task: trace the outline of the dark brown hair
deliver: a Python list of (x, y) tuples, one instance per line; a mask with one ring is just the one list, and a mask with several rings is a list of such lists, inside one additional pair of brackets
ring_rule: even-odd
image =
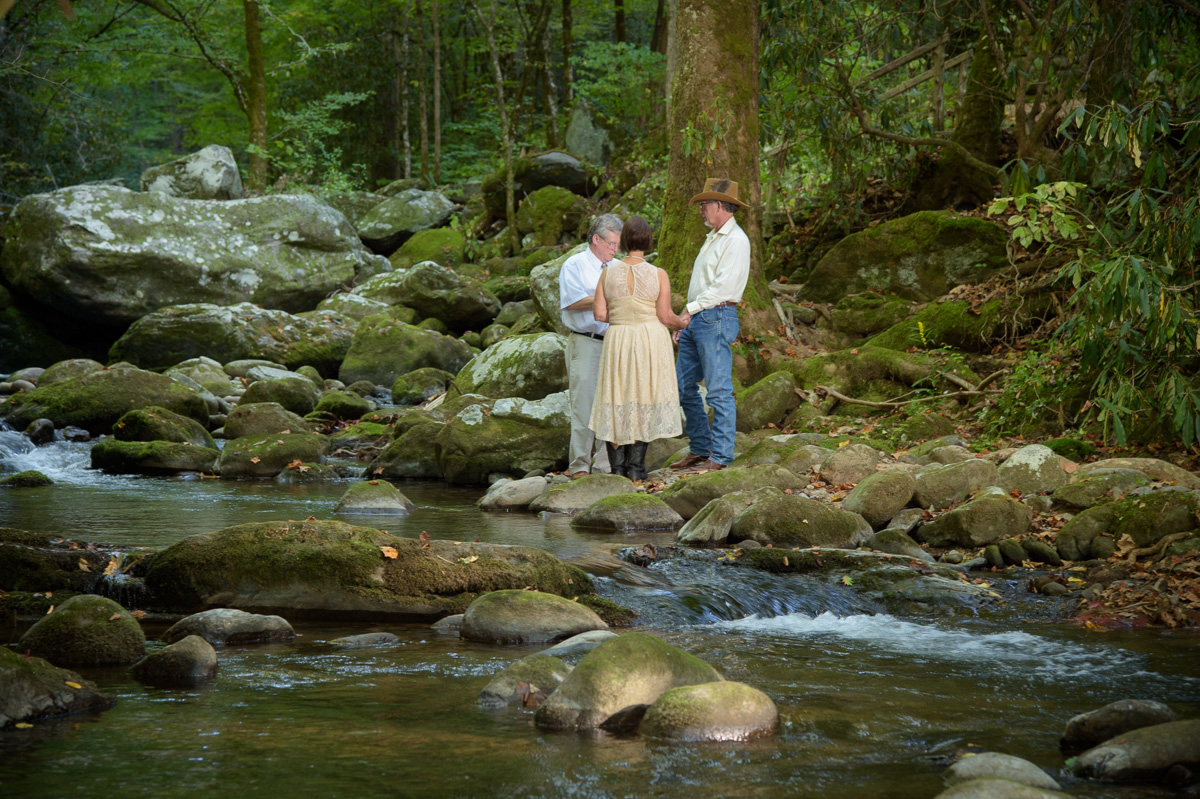
[(651, 229), (648, 223), (643, 217), (635, 215), (626, 220), (622, 229), (620, 241), (620, 250), (626, 253), (633, 251), (649, 252), (652, 248), (653, 240)]

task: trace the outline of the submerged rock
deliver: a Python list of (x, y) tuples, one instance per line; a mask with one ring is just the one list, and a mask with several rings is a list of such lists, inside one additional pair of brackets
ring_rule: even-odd
[(943, 776), (944, 781), (950, 786), (978, 779), (998, 779), (1009, 780), (1045, 790), (1059, 791), (1062, 789), (1058, 782), (1036, 765), (1019, 757), (995, 752), (985, 752), (965, 757), (952, 765)]
[(507, 644), (556, 642), (587, 631), (608, 629), (608, 625), (592, 610), (562, 597), (537, 591), (515, 590), (503, 590), (485, 594), (476, 599), (465, 611), (460, 633), (464, 639), (478, 642)]
[(1109, 740), (1131, 730), (1177, 720), (1174, 712), (1166, 704), (1147, 700), (1123, 699), (1109, 704), (1096, 710), (1078, 715), (1069, 720), (1060, 742), (1061, 748), (1068, 751), (1080, 751)]
[(217, 657), (212, 645), (199, 635), (188, 635), (148, 656), (131, 667), (132, 675), (142, 683), (161, 686), (192, 685), (206, 681), (215, 676), (218, 666)]
[(98, 596), (81, 594), (70, 598), (56, 607), (54, 611), (34, 624), (20, 639), (19, 647), (58, 665), (77, 666), (125, 665), (140, 659), (144, 654), (145, 636), (138, 622), (128, 611), (112, 600)]
[(191, 636), (198, 636), (213, 646), (293, 640), (296, 635), (291, 625), (280, 616), (254, 614), (231, 608), (216, 608), (185, 617), (163, 633), (162, 640), (170, 645)]
[(674, 688), (662, 694), (647, 710), (640, 728), (647, 737), (677, 741), (742, 741), (771, 734), (777, 729), (779, 721), (777, 708), (772, 700), (762, 691), (739, 682), (720, 681)]
[(1196, 769), (1200, 767), (1200, 719), (1169, 722), (1127, 731), (1085, 752), (1075, 760), (1071, 770), (1078, 776), (1117, 782), (1189, 782), (1195, 779)]
[(369, 480), (352, 485), (345, 493), (334, 508), (334, 513), (351, 514), (371, 514), (406, 515), (417, 506), (389, 482), (378, 480)]
[(25, 657), (5, 647), (0, 647), (0, 731), (16, 723), (24, 723), (111, 706), (116, 700), (98, 690), (96, 684), (73, 671), (56, 667), (40, 657)]
[(573, 668), (557, 658), (538, 653), (515, 662), (496, 674), (480, 693), (477, 702), (480, 707), (498, 707), (513, 704), (532, 709), (538, 706), (546, 697), (554, 692)]

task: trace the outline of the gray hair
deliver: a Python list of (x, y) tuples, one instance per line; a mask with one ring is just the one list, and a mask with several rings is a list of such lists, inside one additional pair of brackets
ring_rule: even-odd
[(593, 240), (594, 236), (599, 235), (603, 238), (607, 233), (615, 233), (619, 237), (623, 228), (623, 221), (615, 214), (607, 213), (599, 216), (593, 221), (588, 230), (586, 240), (590, 247)]
[(737, 204), (725, 201), (719, 201), (721, 207), (727, 212), (731, 214), (735, 213), (742, 207)]

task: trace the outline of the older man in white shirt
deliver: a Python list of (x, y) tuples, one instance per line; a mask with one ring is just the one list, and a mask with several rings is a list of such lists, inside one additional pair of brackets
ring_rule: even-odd
[(572, 417), (568, 472), (574, 480), (593, 471), (606, 472), (610, 471), (607, 450), (602, 444), (598, 447), (593, 431), (588, 427), (595, 394), (604, 335), (608, 325), (595, 319), (593, 309), (596, 288), (604, 267), (616, 256), (623, 224), (615, 214), (605, 214), (598, 217), (588, 229), (588, 248), (570, 257), (564, 262), (559, 278), (561, 321), (570, 330), (566, 350)]
[[(670, 468), (704, 471), (723, 469), (732, 462), (736, 429), (736, 409), (732, 380), (732, 345), (740, 331), (737, 306), (742, 299), (750, 268), (750, 242), (733, 215), (745, 205), (737, 197), (738, 183), (724, 179), (707, 179), (703, 192), (692, 198), (691, 204), (698, 204), (705, 225), (711, 229), (693, 265), (686, 308), (691, 323), (677, 336), (679, 347), (676, 366), (680, 402), (685, 415), (684, 433), (689, 437), (689, 454)], [(705, 411), (705, 400), (714, 411), (711, 426)], [(698, 385), (702, 379), (706, 388), (706, 399), (700, 397)]]

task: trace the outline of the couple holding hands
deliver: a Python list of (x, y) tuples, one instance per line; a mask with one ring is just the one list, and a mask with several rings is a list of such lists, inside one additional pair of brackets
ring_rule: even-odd
[[(624, 223), (612, 213), (599, 216), (588, 230), (588, 248), (565, 261), (560, 274), (561, 319), (571, 331), (566, 350), (572, 412), (568, 473), (574, 478), (606, 470), (636, 480), (646, 479), (645, 458), (648, 441), (687, 434), (690, 453), (670, 468), (709, 471), (725, 468), (733, 459), (736, 413), (732, 379), (732, 344), (740, 332), (737, 311), (750, 271), (750, 243), (733, 216), (744, 204), (737, 197), (737, 182), (711, 178), (692, 200), (710, 230), (693, 266), (684, 313), (676, 315), (672, 310), (667, 274), (644, 259), (653, 244), (650, 226), (641, 216), (634, 216)], [(711, 426), (704, 407), (706, 401), (713, 411)], [(678, 359), (673, 358), (672, 339), (679, 345)], [(704, 381), (707, 396), (700, 397), (699, 382)], [(681, 407), (686, 421), (680, 423)]]

